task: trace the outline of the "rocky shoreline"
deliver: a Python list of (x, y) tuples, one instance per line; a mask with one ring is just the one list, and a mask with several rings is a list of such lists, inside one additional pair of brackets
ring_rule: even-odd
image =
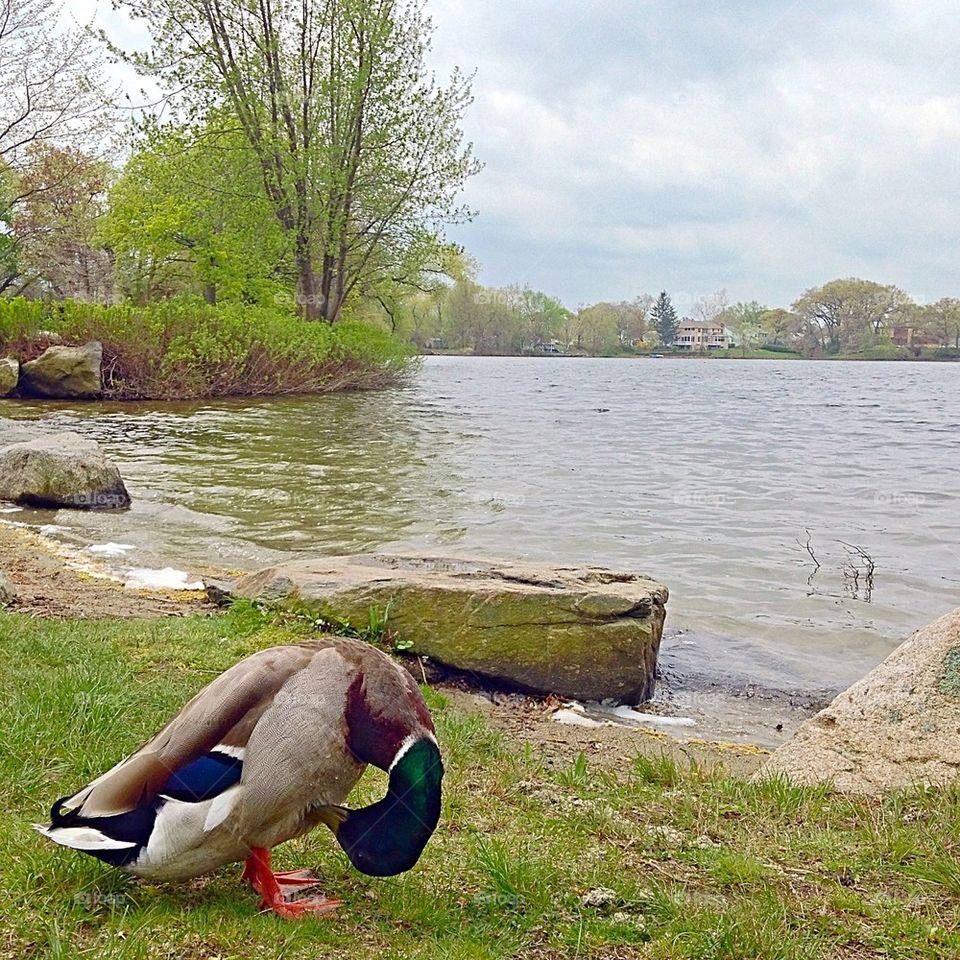
[[(747, 685), (743, 678), (726, 677), (721, 683), (677, 669), (680, 632), (673, 630), (666, 633), (654, 699), (643, 706), (641, 714), (617, 715), (607, 708), (584, 701), (570, 704), (556, 697), (517, 692), (491, 678), (449, 668), (427, 656), (408, 659), (417, 676), (499, 716), (508, 727), (516, 717), (541, 718), (545, 726), (542, 734), (577, 743), (610, 736), (643, 737), (645, 742), (668, 742), (680, 750), (713, 750), (716, 743), (728, 744), (722, 754), (746, 752), (752, 759), (784, 742), (821, 704), (822, 698), (813, 704), (797, 693)], [(148, 618), (215, 613), (204, 593), (175, 590), (130, 589), (121, 570), (22, 525), (0, 522), (0, 572), (6, 572), (18, 596), (15, 610), (28, 615), (61, 619)], [(192, 570), (190, 579), (203, 578), (215, 596), (226, 575), (221, 569)], [(582, 713), (573, 727), (553, 719), (571, 705)]]
[[(406, 654), (407, 667), (465, 710), (479, 712), (516, 742), (536, 746), (565, 764), (585, 753), (600, 767), (640, 753), (723, 767), (740, 775), (782, 774), (799, 783), (812, 784), (827, 780), (846, 793), (883, 794), (918, 783), (953, 784), (960, 766), (951, 734), (960, 722), (960, 609), (918, 631), (865, 678), (827, 703), (833, 691), (803, 691), (763, 686), (741, 677), (710, 677), (684, 661), (683, 631), (665, 634), (656, 698), (639, 709), (607, 703), (584, 703), (508, 689), (475, 672), (450, 669), (432, 656)], [(24, 525), (0, 521), (0, 605), (19, 615), (62, 620), (218, 616), (205, 591), (133, 589), (105, 569), (98, 569)], [(17, 622), (0, 618), (0, 627)]]
[[(598, 767), (612, 768), (640, 754), (654, 758), (665, 754), (684, 764), (692, 761), (709, 766), (721, 766), (732, 773), (746, 775), (757, 769), (769, 752), (752, 744), (715, 741), (702, 736), (674, 737), (662, 730), (631, 727), (609, 722), (594, 726), (567, 726), (553, 720), (562, 700), (480, 689), (459, 677), (437, 673), (430, 681), (461, 711), (479, 713), (521, 747), (526, 744), (542, 749), (549, 765), (568, 766), (583, 752)], [(25, 527), (0, 521), (0, 554), (3, 570), (18, 595), (10, 611), (25, 616), (66, 620), (118, 618), (145, 619), (201, 615), (218, 616), (216, 609), (203, 592), (132, 590), (105, 571), (98, 576), (72, 566), (67, 555), (57, 551), (56, 543)], [(415, 658), (409, 662), (419, 674), (420, 664)]]

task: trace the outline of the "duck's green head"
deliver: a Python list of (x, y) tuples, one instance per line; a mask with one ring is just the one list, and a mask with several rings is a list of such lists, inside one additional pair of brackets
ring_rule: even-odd
[(348, 812), (335, 830), (338, 841), (356, 868), (366, 874), (374, 876), (391, 876), (410, 869), (415, 865), (438, 822), (441, 809), (441, 785), (443, 766), (437, 745), (433, 740), (425, 738), (417, 741), (404, 752), (391, 768), (387, 796), (371, 806)]

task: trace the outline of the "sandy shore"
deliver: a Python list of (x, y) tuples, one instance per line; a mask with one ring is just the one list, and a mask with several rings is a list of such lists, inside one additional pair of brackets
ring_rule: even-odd
[(115, 579), (97, 572), (93, 563), (84, 569), (51, 541), (26, 528), (0, 523), (0, 570), (16, 588), (18, 596), (16, 611), (23, 614), (60, 619), (129, 618), (146, 618), (189, 615), (208, 605), (205, 596), (198, 592), (163, 592), (129, 589)]

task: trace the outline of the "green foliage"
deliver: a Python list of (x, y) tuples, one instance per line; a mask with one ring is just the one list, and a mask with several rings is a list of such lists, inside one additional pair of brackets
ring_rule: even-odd
[(506, 355), (567, 353), (612, 356), (633, 352), (635, 341), (642, 340), (647, 330), (647, 311), (652, 298), (643, 295), (632, 301), (599, 303), (571, 312), (556, 298), (526, 286), (516, 285), (504, 288), (484, 287), (474, 280), (475, 265), (461, 257), (459, 264), (447, 261), (450, 274), (459, 273), (454, 286), (435, 289), (425, 296), (410, 298), (403, 331), (419, 348), (434, 349), (437, 340), (442, 348), (480, 355)]
[(36, 144), (28, 148), (19, 169), (18, 200), (14, 206), (13, 229), (19, 250), (20, 265), (23, 273), (20, 284), (50, 296), (94, 301), (108, 299), (112, 292), (113, 278), (110, 254), (98, 238), (98, 223), (105, 209), (108, 186), (115, 174), (109, 163), (70, 147), (59, 147), (48, 144)]
[(391, 636), (388, 629), (389, 615), (389, 604), (383, 611), (372, 605), (368, 611), (367, 623), (359, 626), (344, 618), (331, 613), (324, 613), (320, 615), (305, 611), (303, 615), (307, 617), (314, 628), (319, 631), (361, 640), (379, 647), (387, 647), (391, 645)]
[(299, 630), (320, 632), (360, 640), (383, 649), (401, 652), (410, 648), (413, 643), (396, 639), (389, 629), (390, 604), (382, 610), (374, 605), (369, 608), (366, 623), (358, 624), (331, 611), (325, 609), (320, 612), (308, 605), (297, 603), (271, 604), (258, 600), (236, 599), (230, 605), (231, 616), (240, 618), (251, 617), (261, 624), (272, 623)]
[(557, 781), (565, 786), (574, 787), (583, 787), (587, 786), (590, 780), (590, 773), (588, 760), (585, 753), (581, 751), (577, 756), (572, 766), (569, 770), (560, 771), (557, 775)]
[(576, 319), (576, 349), (598, 356), (611, 356), (633, 351), (634, 340), (643, 340), (647, 333), (647, 313), (654, 299), (648, 295), (644, 295), (632, 301), (602, 302), (579, 310)]
[(960, 298), (946, 297), (918, 309), (915, 319), (922, 340), (939, 344), (943, 349), (951, 346), (960, 356)]
[(275, 302), (277, 297), (292, 297), (295, 284), (288, 246), (264, 192), (255, 154), (226, 118), (213, 117), (199, 130), (177, 125), (147, 125), (109, 196), (109, 208), (100, 225), (100, 235), (115, 253), (117, 283), (122, 294), (140, 303), (177, 294), (203, 295), (215, 301)]
[(808, 289), (794, 304), (793, 308), (806, 331), (825, 353), (835, 355), (844, 350), (854, 351), (862, 348), (865, 336), (877, 337), (885, 330), (889, 331), (894, 325), (912, 319), (917, 309), (912, 300), (899, 288), (855, 278), (833, 280), (821, 287)]
[(773, 342), (768, 342), (763, 347), (763, 351), (776, 354), (782, 354), (792, 356), (799, 356), (800, 354), (789, 346), (784, 344)]
[(908, 360), (913, 359), (913, 353), (908, 348), (889, 342), (880, 341), (864, 347), (861, 352), (862, 358), (866, 360)]
[(363, 0), (277, 2), (267, 7), (236, 0), (203, 5), (190, 0), (169, 0), (158, 6), (131, 0), (117, 0), (150, 32), (150, 53), (125, 55), (128, 61), (158, 80), (181, 110), (181, 117), (205, 127), (223, 111), (253, 160), (261, 183), (260, 193), (284, 239), (295, 266), (298, 303), (307, 317), (336, 322), (353, 296), (383, 297), (385, 283), (416, 282), (434, 259), (443, 225), (468, 220), (471, 213), (456, 200), (465, 180), (479, 170), (459, 125), (471, 100), (470, 79), (455, 70), (446, 85), (439, 84), (425, 62), (433, 27), (416, 0), (385, 3)]
[(5, 161), (0, 160), (0, 292), (7, 290), (21, 274), (19, 243), (13, 229), (13, 222), (18, 194), (18, 175)]
[(745, 357), (748, 351), (758, 348), (767, 339), (768, 335), (764, 327), (764, 320), (771, 311), (757, 301), (751, 301), (747, 303), (740, 302), (728, 307), (721, 316), (722, 322), (734, 331), (742, 353)]
[(657, 785), (668, 788), (674, 785), (680, 776), (676, 765), (673, 760), (664, 754), (658, 756), (650, 757), (639, 754), (635, 759), (633, 765), (636, 776), (643, 782), (652, 785)]
[(519, 850), (514, 846), (508, 846), (497, 840), (482, 838), (477, 841), (476, 856), (482, 887), (486, 888), (477, 898), (481, 904), (492, 906), (497, 914), (515, 912), (522, 916), (525, 911), (538, 908), (542, 910), (550, 903), (550, 880), (555, 871), (528, 845)]
[(0, 346), (5, 346), (33, 338), (38, 332), (44, 329), (44, 324), (50, 321), (51, 310), (49, 304), (39, 301), (28, 301), (22, 298), (0, 299)]
[(651, 325), (658, 337), (660, 344), (665, 347), (672, 346), (675, 342), (679, 325), (678, 316), (666, 291), (662, 291), (652, 308), (650, 316)]
[(946, 851), (942, 851), (933, 856), (929, 856), (904, 867), (904, 872), (908, 875), (942, 887), (951, 896), (956, 897), (960, 896), (960, 863), (956, 856)]
[(440, 338), (447, 346), (477, 354), (509, 354), (538, 353), (558, 340), (564, 347), (571, 340), (574, 321), (573, 315), (555, 298), (529, 287), (514, 286), (501, 289), (483, 287), (468, 277), (462, 277), (447, 292), (444, 303), (433, 315), (429, 326), (422, 324), (417, 337), (423, 343), (427, 335)]
[(315, 393), (348, 388), (365, 389), (396, 382), (410, 367), (410, 349), (382, 329), (347, 320), (335, 326), (306, 322), (288, 310), (231, 303), (215, 306), (186, 301), (165, 301), (144, 307), (126, 305), (102, 306), (80, 302), (44, 303), (19, 299), (0, 302), (0, 346), (26, 359), (38, 352), (31, 339), (41, 330), (54, 332), (73, 344), (96, 339), (103, 344), (105, 395), (119, 399), (162, 399)]

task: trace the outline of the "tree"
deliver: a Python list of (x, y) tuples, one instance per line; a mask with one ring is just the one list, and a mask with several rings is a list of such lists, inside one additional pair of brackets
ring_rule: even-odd
[(712, 294), (698, 298), (693, 307), (693, 318), (701, 322), (714, 323), (726, 311), (728, 302), (726, 289), (720, 289)]
[(616, 353), (620, 347), (617, 311), (608, 303), (598, 303), (579, 310), (577, 317), (577, 345), (579, 349), (585, 350), (592, 355), (599, 356)]
[(95, 43), (85, 29), (62, 30), (59, 23), (61, 8), (52, 0), (0, 0), (0, 158), (6, 165), (16, 165), (31, 145), (55, 143), (81, 149), (103, 133), (109, 118), (105, 109), (108, 91), (102, 79), (102, 57)]
[(527, 286), (513, 286), (501, 292), (503, 302), (512, 313), (521, 341), (521, 349), (538, 350), (559, 334), (565, 318), (566, 310), (558, 300)]
[(761, 328), (771, 342), (784, 346), (790, 345), (800, 333), (801, 322), (798, 316), (790, 311), (780, 308), (765, 310), (761, 318)]
[(766, 307), (755, 301), (745, 302), (739, 302), (727, 308), (718, 316), (717, 321), (731, 328), (736, 335), (745, 357), (747, 350), (758, 346), (765, 340), (766, 332), (763, 327), (763, 317), (768, 312)]
[[(93, 38), (82, 28), (62, 30), (60, 22), (61, 8), (52, 0), (0, 0), (0, 293), (23, 288), (34, 279), (13, 226), (16, 218), (31, 220), (42, 193), (62, 191), (68, 156), (84, 157), (93, 144), (103, 140), (111, 120), (108, 104), (109, 92), (102, 79), (102, 55)], [(39, 162), (55, 146), (72, 149), (72, 154), (62, 154), (58, 163)], [(56, 178), (49, 183), (41, 174), (46, 170)], [(35, 208), (25, 213), (23, 205), (30, 199)]]
[(21, 278), (22, 272), (18, 239), (13, 232), (14, 199), (18, 191), (18, 179), (14, 171), (0, 162), (0, 294), (7, 294)]
[(257, 302), (293, 298), (292, 257), (264, 192), (257, 162), (245, 139), (226, 118), (216, 118), (200, 131), (174, 124), (145, 130), (109, 197), (109, 210), (100, 230), (117, 257), (118, 283), (125, 294), (141, 302), (178, 293), (202, 294), (209, 303), (230, 299)]
[(679, 324), (677, 314), (666, 291), (662, 291), (651, 310), (650, 317), (651, 325), (658, 335), (660, 344), (666, 347), (672, 346), (676, 339)]
[(21, 197), (14, 209), (13, 231), (18, 247), (19, 268), (28, 278), (59, 298), (71, 298), (88, 301), (105, 301), (112, 297), (113, 275), (111, 256), (98, 237), (99, 221), (105, 209), (108, 184), (112, 171), (109, 165), (73, 148), (35, 142), (28, 150), (25, 170), (18, 186)]
[(458, 279), (450, 291), (447, 310), (451, 344), (460, 349), (472, 347), (475, 352), (480, 352), (485, 344), (490, 315), (485, 302), (485, 291), (469, 274)]
[(836, 353), (843, 347), (857, 349), (867, 341), (876, 340), (880, 334), (908, 314), (913, 305), (911, 299), (897, 287), (853, 278), (832, 281), (821, 287), (808, 290), (794, 303), (793, 308), (802, 320), (820, 330), (822, 346), (829, 352)]
[(437, 86), (423, 62), (432, 27), (412, 0), (117, 0), (133, 17), (144, 21), (152, 37), (151, 51), (127, 58), (165, 85), (172, 99), (196, 123), (214, 110), (230, 112), (257, 159), (263, 185), (274, 215), (290, 243), (298, 276), (298, 295), (306, 316), (335, 322), (351, 295), (384, 282), (416, 282), (419, 264), (410, 251), (432, 254), (430, 247), (444, 224), (469, 218), (469, 212), (455, 202), (463, 182), (478, 169), (459, 127), (470, 98), (470, 81), (455, 71), (447, 86)]
[(918, 318), (921, 327), (926, 335), (938, 341), (942, 346), (953, 347), (960, 350), (960, 299), (952, 298), (942, 298), (934, 303), (927, 305), (920, 309)]
[[(605, 352), (610, 352), (615, 349), (629, 348), (635, 340), (641, 340), (645, 337), (648, 313), (655, 299), (649, 295), (643, 295), (631, 301), (604, 302), (598, 303), (584, 309), (602, 314), (604, 318), (604, 325), (611, 323), (615, 326), (616, 342), (605, 348)], [(598, 313), (592, 313), (591, 318), (596, 319)]]

